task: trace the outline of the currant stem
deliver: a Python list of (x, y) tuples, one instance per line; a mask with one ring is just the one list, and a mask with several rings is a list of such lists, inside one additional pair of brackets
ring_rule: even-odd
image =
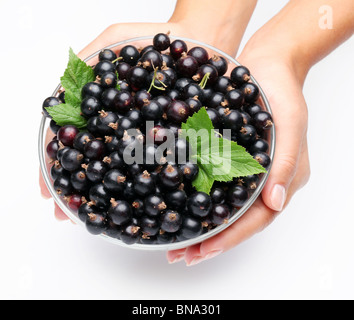
[(206, 73), (202, 80), (201, 81), (199, 85), (203, 90), (205, 88), (208, 81), (210, 77), (210, 73)]

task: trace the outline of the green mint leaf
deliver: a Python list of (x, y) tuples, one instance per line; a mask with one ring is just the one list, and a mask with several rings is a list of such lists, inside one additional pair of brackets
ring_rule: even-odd
[(215, 181), (227, 182), (236, 178), (256, 174), (265, 173), (266, 171), (243, 147), (238, 145), (236, 142), (230, 141), (221, 137), (216, 137), (214, 133), (214, 128), (205, 108), (203, 108), (188, 119), (186, 123), (182, 124), (182, 136), (188, 140), (194, 152), (193, 159), (197, 162), (199, 169), (199, 173), (196, 179), (194, 180), (193, 185), (197, 190), (209, 194), (212, 187)]
[(66, 69), (63, 76), (61, 78), (61, 83), (65, 90), (65, 98), (67, 103), (74, 107), (80, 107), (81, 101), (81, 92), (84, 85), (95, 80), (94, 70), (78, 57), (70, 47), (69, 56), (69, 61)]
[(80, 115), (80, 109), (76, 108), (69, 104), (61, 104), (59, 105), (46, 108), (49, 114), (53, 119), (59, 126), (64, 126), (69, 124), (77, 127), (80, 129), (86, 127), (87, 123), (86, 119), (84, 118)]

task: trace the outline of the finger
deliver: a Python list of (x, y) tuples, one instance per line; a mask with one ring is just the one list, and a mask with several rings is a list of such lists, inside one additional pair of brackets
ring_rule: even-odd
[(169, 251), (167, 253), (167, 259), (170, 264), (176, 263), (183, 260), (184, 259), (185, 251), (186, 253), (186, 248), (181, 249)]
[[(283, 92), (282, 96), (277, 98), (273, 103), (274, 110), (273, 114), (276, 132), (276, 150), (270, 174), (267, 182), (262, 193), (263, 200), (267, 206), (275, 211), (280, 212), (283, 210), (286, 201), (289, 188), (295, 176), (297, 169), (303, 142), (306, 136), (307, 122), (307, 114), (306, 105), (302, 95), (295, 92), (291, 92), (291, 84), (287, 84), (289, 89), (284, 88), (280, 88)], [(289, 97), (292, 97), (291, 102), (289, 102)]]
[(65, 221), (69, 219), (65, 213), (61, 210), (59, 206), (55, 203), (54, 214), (55, 214), (55, 218), (59, 221)]

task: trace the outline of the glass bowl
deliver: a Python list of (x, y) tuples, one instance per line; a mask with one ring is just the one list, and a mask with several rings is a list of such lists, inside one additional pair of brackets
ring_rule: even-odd
[[(268, 178), (273, 160), (275, 149), (275, 129), (273, 124), (272, 129), (268, 131), (268, 135), (267, 139), (270, 146), (269, 155), (271, 160), (271, 164), (267, 172), (263, 174), (257, 187), (243, 207), (237, 210), (235, 209), (228, 223), (218, 226), (211, 230), (195, 238), (169, 244), (143, 244), (139, 243), (131, 245), (126, 244), (122, 241), (104, 234), (96, 236), (117, 245), (129, 248), (143, 250), (159, 250), (166, 251), (180, 249), (197, 244), (216, 235), (224, 230), (234, 223), (245, 214), (261, 193)], [(39, 130), (38, 147), (41, 172), (48, 189), (56, 203), (65, 214), (75, 223), (85, 228), (85, 224), (78, 217), (77, 213), (70, 209), (65, 201), (55, 192), (50, 174), (51, 165), (46, 155), (46, 148), (47, 144), (51, 139), (51, 131), (49, 130), (50, 119), (43, 115), (41, 121)], [(228, 72), (228, 76), (233, 68), (240, 65), (235, 59), (218, 49), (214, 47), (198, 41), (182, 37), (176, 37), (170, 36), (171, 40), (181, 39), (186, 42), (189, 48), (196, 46), (204, 47), (212, 57), (215, 54), (223, 57), (229, 62)], [(125, 45), (131, 44), (139, 48), (142, 48), (152, 43), (153, 36), (147, 36), (127, 40), (116, 43), (102, 49), (110, 49), (118, 53)], [(259, 87), (260, 91), (260, 97), (258, 102), (264, 109), (272, 114), (271, 108), (264, 92), (255, 79), (251, 75), (251, 81)], [(101, 50), (85, 59), (86, 64), (94, 65), (97, 61), (97, 57)], [(59, 84), (51, 96), (59, 96), (61, 85)]]

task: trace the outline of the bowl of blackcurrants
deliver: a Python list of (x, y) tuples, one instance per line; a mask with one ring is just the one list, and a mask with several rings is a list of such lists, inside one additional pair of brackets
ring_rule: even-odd
[[(249, 69), (218, 49), (195, 40), (160, 33), (156, 35), (125, 40), (102, 49), (83, 61), (70, 51), (68, 67), (52, 95), (44, 100), (39, 135), (39, 157), (43, 178), (56, 203), (71, 220), (93, 235), (119, 245), (141, 250), (173, 250), (197, 244), (221, 232), (239, 219), (253, 204), (259, 196), (269, 176), (275, 149), (275, 130), (270, 106), (264, 93)], [(210, 130), (205, 136), (210, 138), (210, 144), (202, 144), (202, 138), (191, 139), (185, 132), (193, 127)], [(219, 154), (221, 146), (230, 148), (228, 152)]]

